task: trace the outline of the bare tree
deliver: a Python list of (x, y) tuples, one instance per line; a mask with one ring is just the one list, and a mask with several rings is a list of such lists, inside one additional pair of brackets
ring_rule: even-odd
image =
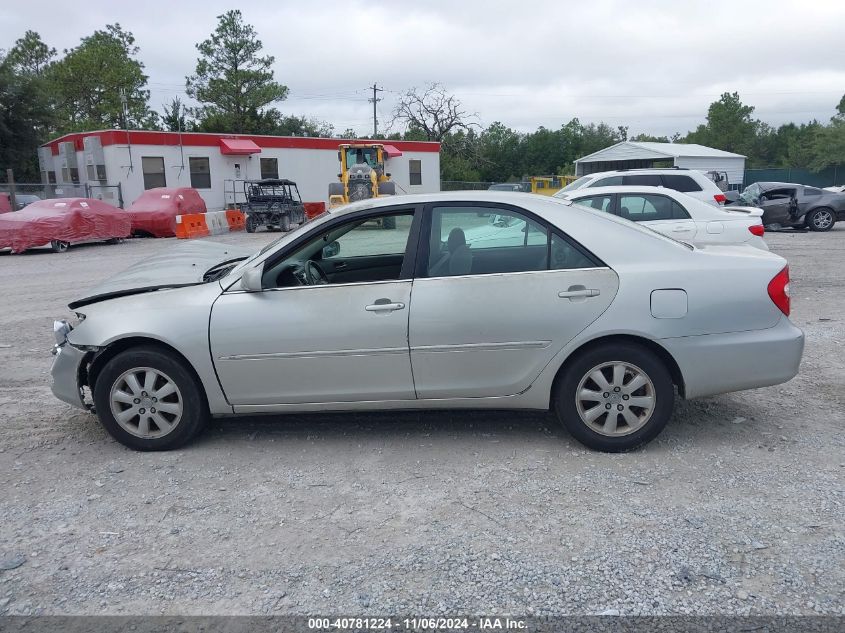
[(464, 111), (460, 101), (453, 95), (447, 93), (440, 83), (432, 83), (421, 92), (416, 88), (412, 88), (402, 94), (394, 110), (392, 124), (399, 122), (403, 124), (410, 130), (418, 130), (427, 136), (429, 141), (441, 141), (449, 132), (459, 129), (467, 129), (478, 124), (470, 120), (478, 116)]

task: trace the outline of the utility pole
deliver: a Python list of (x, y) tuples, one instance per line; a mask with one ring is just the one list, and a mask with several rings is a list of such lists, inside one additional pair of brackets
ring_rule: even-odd
[(367, 100), (373, 103), (373, 138), (377, 137), (377, 103), (383, 99), (377, 97), (377, 93), (383, 91), (383, 89), (377, 87), (375, 82), (371, 88), (373, 92), (373, 97)]

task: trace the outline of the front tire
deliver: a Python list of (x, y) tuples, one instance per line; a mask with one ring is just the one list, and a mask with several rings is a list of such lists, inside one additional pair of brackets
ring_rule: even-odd
[(57, 240), (52, 240), (50, 244), (53, 252), (58, 253), (62, 253), (67, 251), (71, 243), (65, 241)]
[(253, 214), (247, 214), (245, 224), (245, 228), (246, 232), (251, 233), (255, 233), (257, 226), (257, 220)]
[(139, 347), (123, 351), (107, 362), (98, 375), (94, 387), (93, 396), (98, 417), (106, 430), (119, 442), (130, 448), (141, 451), (158, 451), (175, 449), (187, 443), (201, 431), (208, 416), (208, 410), (202, 389), (193, 375), (185, 365), (163, 350), (151, 347)]
[(564, 370), (554, 392), (554, 407), (559, 420), (575, 439), (589, 448), (604, 452), (620, 452), (633, 449), (652, 440), (663, 430), (671, 416), (674, 399), (674, 387), (668, 370), (660, 358), (646, 348), (632, 343), (623, 342), (601, 344), (575, 357)]
[(286, 214), (282, 216), (281, 215), (279, 227), (282, 232), (289, 232), (291, 229), (291, 218), (289, 214)]
[(812, 231), (821, 232), (825, 232), (832, 229), (836, 221), (835, 216), (832, 210), (825, 208), (821, 208), (813, 211), (806, 216), (806, 226)]

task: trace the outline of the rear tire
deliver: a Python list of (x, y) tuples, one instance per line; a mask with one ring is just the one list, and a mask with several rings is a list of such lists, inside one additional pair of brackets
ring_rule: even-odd
[(281, 216), (280, 220), (279, 227), (282, 232), (289, 232), (291, 229), (291, 218), (289, 214), (284, 214), (286, 215)]
[(807, 226), (811, 231), (824, 232), (831, 230), (835, 224), (836, 218), (832, 210), (825, 208), (821, 208), (813, 211), (807, 215), (805, 221)]
[(674, 387), (668, 370), (660, 358), (644, 347), (627, 342), (601, 344), (578, 355), (570, 361), (557, 383), (553, 397), (554, 408), (559, 420), (576, 440), (591, 449), (604, 452), (619, 452), (631, 450), (652, 440), (663, 430), (671, 416), (674, 399)]
[(158, 451), (175, 449), (187, 443), (201, 431), (208, 417), (208, 409), (203, 390), (190, 370), (181, 362), (163, 350), (152, 347), (138, 347), (123, 351), (107, 362), (98, 375), (93, 390), (93, 397), (98, 417), (108, 433), (123, 445), (138, 451)]
[(251, 233), (255, 233), (257, 226), (257, 222), (253, 214), (247, 214), (245, 222), (245, 228), (246, 232)]
[(62, 253), (67, 251), (70, 245), (69, 242), (58, 240), (52, 240), (50, 244), (53, 252), (58, 253)]

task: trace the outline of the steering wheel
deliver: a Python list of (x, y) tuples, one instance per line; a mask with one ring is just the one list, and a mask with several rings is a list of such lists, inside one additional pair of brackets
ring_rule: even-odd
[(322, 268), (314, 260), (309, 260), (305, 262), (303, 269), (308, 286), (309, 285), (325, 285), (329, 283), (328, 277)]

